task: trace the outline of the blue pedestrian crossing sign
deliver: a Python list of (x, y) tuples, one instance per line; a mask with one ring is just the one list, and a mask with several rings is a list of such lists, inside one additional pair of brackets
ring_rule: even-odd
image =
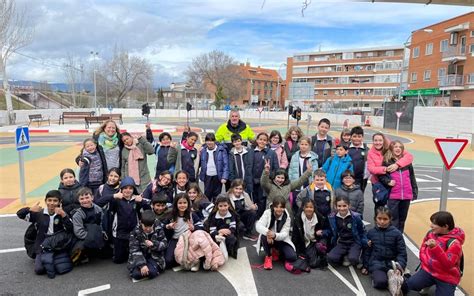
[(226, 106), (225, 104), (224, 110), (226, 111), (230, 111), (231, 110), (231, 106), (227, 104)]
[(16, 145), (16, 150), (19, 151), (28, 149), (30, 144), (29, 128), (27, 127), (17, 127), (16, 132), (16, 141), (15, 139)]

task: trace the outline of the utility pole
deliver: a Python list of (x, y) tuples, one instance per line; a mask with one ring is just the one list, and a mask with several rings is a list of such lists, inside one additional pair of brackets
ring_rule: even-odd
[(97, 52), (91, 51), (90, 53), (93, 59), (94, 66), (93, 71), (94, 95), (93, 106), (96, 113), (96, 115), (98, 115), (97, 104), (97, 94), (96, 75), (96, 58), (97, 58), (99, 53)]

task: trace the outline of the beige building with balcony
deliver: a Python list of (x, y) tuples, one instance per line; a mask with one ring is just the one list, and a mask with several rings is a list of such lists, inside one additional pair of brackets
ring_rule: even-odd
[(287, 59), (287, 76), (286, 105), (291, 104), (324, 110), (336, 108), (367, 110), (374, 107), (381, 107), (384, 101), (392, 100), (397, 97), (400, 89), (400, 76), (403, 59), (403, 46), (388, 46), (384, 47), (315, 52), (309, 53), (299, 53)]
[(409, 96), (421, 96), (427, 105), (440, 106), (451, 106), (474, 107), (474, 12), (471, 12), (412, 32), (411, 44), (409, 45), (410, 53), (408, 72), (408, 91), (403, 94)]

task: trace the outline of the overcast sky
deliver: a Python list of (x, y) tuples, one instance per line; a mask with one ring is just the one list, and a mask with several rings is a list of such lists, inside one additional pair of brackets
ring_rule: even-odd
[(155, 69), (154, 86), (167, 86), (171, 81), (184, 81), (184, 71), (194, 56), (216, 49), (224, 51), (239, 61), (276, 69), (295, 53), (322, 50), (379, 46), (402, 45), (413, 30), (472, 11), (472, 7), (409, 4), (365, 3), (344, 1), (314, 0), (301, 17), (301, 0), (266, 0), (262, 9), (263, 0), (70, 0), (19, 0), (19, 6), (26, 5), (31, 23), (36, 27), (33, 42), (18, 52), (31, 58), (14, 54), (8, 65), (9, 78), (55, 82), (65, 82), (64, 73), (61, 66), (68, 54), (81, 58), (86, 68), (91, 65), (90, 51), (99, 52), (99, 59), (109, 59), (116, 45), (127, 49), (133, 54), (147, 58)]

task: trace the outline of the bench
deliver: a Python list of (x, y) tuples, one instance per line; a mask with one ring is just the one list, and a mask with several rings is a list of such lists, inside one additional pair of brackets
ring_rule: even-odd
[(40, 126), (41, 122), (43, 122), (47, 121), (49, 126), (50, 124), (50, 118), (43, 118), (42, 114), (30, 114), (32, 115), (28, 115), (29, 119), (28, 127), (32, 122), (36, 122), (38, 123), (38, 127)]
[(109, 115), (102, 115), (98, 116), (88, 116), (84, 118), (85, 120), (85, 128), (88, 129), (91, 123), (101, 123), (107, 120), (111, 120), (113, 118)]
[(86, 116), (87, 117), (93, 116), (94, 112), (92, 111), (89, 111), (85, 112), (63, 112), (61, 116), (59, 118), (59, 124), (64, 124), (64, 119), (79, 119), (83, 120)]
[[(122, 114), (120, 113), (115, 113), (117, 114), (112, 113), (111, 114), (107, 114), (107, 116), (109, 116), (111, 120), (119, 120), (121, 125), (122, 123), (123, 125)], [(102, 115), (106, 116), (105, 114)]]

